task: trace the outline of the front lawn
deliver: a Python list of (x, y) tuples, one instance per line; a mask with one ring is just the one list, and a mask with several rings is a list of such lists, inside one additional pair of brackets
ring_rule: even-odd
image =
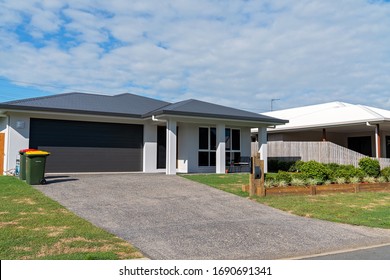
[(127, 259), (143, 257), (141, 253), (131, 245), (125, 241), (97, 227), (75, 215), (59, 204), (25, 183), (14, 177), (0, 176), (0, 259), (69, 259), (73, 260), (84, 259)]
[[(252, 199), (269, 206), (283, 210), (297, 215), (321, 219), (336, 222), (373, 227), (386, 228), (390, 229), (390, 192), (362, 192), (360, 193), (341, 193), (312, 196), (308, 195), (294, 196), (296, 195), (282, 196), (252, 197)], [(236, 174), (182, 175), (186, 178), (241, 196), (247, 197), (248, 193), (242, 192), (241, 188), (243, 184), (248, 184), (249, 180), (249, 174)]]

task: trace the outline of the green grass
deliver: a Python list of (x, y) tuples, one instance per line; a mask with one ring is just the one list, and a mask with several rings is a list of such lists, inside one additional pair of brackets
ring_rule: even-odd
[[(259, 197), (255, 196), (251, 198), (260, 203), (298, 215), (336, 222), (373, 227), (390, 229), (390, 192), (363, 192), (359, 193), (339, 193), (313, 196), (295, 195), (275, 196)], [(247, 193), (242, 192), (241, 188), (242, 184), (247, 184), (250, 178), (248, 174), (212, 174), (208, 175), (184, 175), (184, 177), (240, 196), (247, 197)]]
[(246, 173), (232, 173), (228, 174), (200, 174), (180, 175), (183, 177), (203, 184), (208, 185), (221, 190), (240, 196), (244, 197), (248, 197), (248, 193), (242, 191), (242, 185), (249, 185), (249, 175)]
[(59, 204), (25, 183), (14, 177), (0, 176), (0, 259), (68, 259), (72, 260), (87, 259), (127, 259), (143, 257), (141, 253), (131, 245), (125, 241), (97, 227), (75, 215)]

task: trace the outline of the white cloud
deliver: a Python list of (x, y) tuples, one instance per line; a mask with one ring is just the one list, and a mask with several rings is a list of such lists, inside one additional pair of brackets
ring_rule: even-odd
[(275, 104), (276, 109), (335, 100), (339, 100), (381, 107), (389, 106), (390, 68), (389, 4), (371, 4), (365, 0), (329, 1), (289, 1), (285, 0), (267, 1), (154, 1), (68, 1), (64, 0), (28, 1), (8, 1), (0, 2), (0, 76), (15, 80), (102, 92), (110, 94), (127, 91), (159, 97), (168, 100), (180, 100), (186, 98), (196, 98), (256, 111), (268, 110), (271, 98), (281, 98)]

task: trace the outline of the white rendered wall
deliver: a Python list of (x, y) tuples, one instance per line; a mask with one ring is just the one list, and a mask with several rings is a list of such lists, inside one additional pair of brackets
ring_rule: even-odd
[(177, 145), (176, 139), (177, 141), (177, 122), (175, 119), (171, 119), (167, 121), (166, 136), (167, 137), (166, 144), (166, 174), (169, 175), (175, 175), (177, 171), (176, 168), (177, 154), (176, 143)]
[[(7, 160), (5, 170), (14, 169), (16, 165), (16, 159), (19, 158), (19, 150), (29, 148), (29, 138), (30, 118), (25, 114), (16, 113), (11, 115), (9, 121), (10, 125), (8, 128), (8, 132), (6, 136), (7, 140), (6, 154)], [(17, 124), (18, 124), (20, 128), (17, 128)]]
[(4, 154), (3, 158), (0, 158), (3, 162), (4, 171), (8, 170), (7, 167), (7, 154), (8, 140), (7, 127), (8, 121), (8, 117), (6, 116), (2, 117), (0, 117), (0, 133), (4, 133), (5, 134), (4, 145), (3, 150), (4, 148)]
[(185, 123), (182, 123), (178, 124), (179, 129), (178, 130), (178, 166), (177, 171), (180, 173), (188, 173), (189, 153), (190, 155), (189, 151), (191, 148), (192, 143), (193, 145), (193, 140), (191, 136), (192, 133), (191, 126)]
[(143, 172), (152, 173), (158, 172), (162, 170), (157, 169), (157, 125), (148, 123), (144, 125), (144, 136), (143, 159)]

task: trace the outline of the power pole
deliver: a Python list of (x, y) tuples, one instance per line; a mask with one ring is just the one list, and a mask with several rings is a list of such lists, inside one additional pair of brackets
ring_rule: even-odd
[(271, 99), (271, 111), (273, 111), (273, 102), (276, 101), (281, 100), (279, 99)]

